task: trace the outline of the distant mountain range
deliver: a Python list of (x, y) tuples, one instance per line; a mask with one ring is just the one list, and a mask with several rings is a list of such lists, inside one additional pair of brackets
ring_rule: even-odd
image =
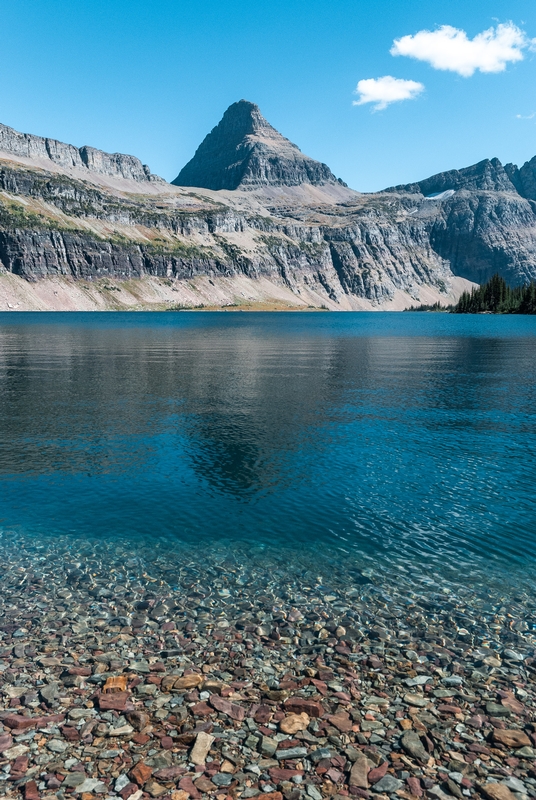
[(0, 124), (0, 308), (164, 308), (172, 306), (319, 307), (338, 309), (397, 309), (423, 302), (453, 302), (471, 283), (482, 283), (498, 272), (513, 286), (536, 280), (536, 157), (519, 168), (494, 159), (373, 194), (362, 194), (347, 187), (327, 166), (308, 157), (264, 120), (257, 106), (243, 100), (230, 107), (171, 185), (155, 175), (134, 156), (107, 153), (88, 147), (77, 148), (54, 140), (20, 133)]

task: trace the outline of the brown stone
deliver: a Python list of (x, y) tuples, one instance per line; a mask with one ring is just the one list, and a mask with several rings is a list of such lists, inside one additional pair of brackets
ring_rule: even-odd
[(91, 676), (92, 672), (90, 667), (71, 667), (66, 670), (68, 675), (78, 676), (83, 677), (87, 677)]
[(144, 729), (149, 723), (149, 716), (144, 712), (136, 710), (126, 714), (126, 718), (135, 730), (140, 731)]
[(480, 788), (481, 792), (490, 800), (515, 800), (515, 797), (508, 787), (503, 784), (494, 782), (483, 785)]
[(163, 692), (168, 692), (172, 689), (174, 685), (177, 680), (177, 676), (165, 676), (162, 680), (160, 686)]
[(21, 715), (16, 715), (12, 714), (7, 716), (2, 719), (4, 725), (16, 731), (24, 731), (36, 727), (46, 727), (48, 724), (53, 723), (62, 722), (66, 718), (64, 714), (53, 715), (45, 717), (28, 717)]
[(203, 683), (204, 679), (203, 675), (193, 673), (188, 675), (185, 675), (175, 680), (173, 687), (176, 690), (184, 690), (196, 688), (200, 686)]
[(260, 705), (256, 711), (255, 710), (254, 719), (257, 724), (265, 724), (271, 721), (274, 712), (272, 707), (265, 705)]
[(328, 717), (329, 722), (342, 733), (347, 733), (351, 731), (353, 726), (353, 722), (350, 718), (348, 712), (340, 711), (336, 714)]
[(437, 706), (437, 710), (443, 713), (454, 714), (458, 714), (462, 712), (462, 709), (458, 706), (451, 704), (441, 704)]
[(80, 735), (78, 731), (75, 727), (69, 726), (64, 726), (61, 730), (64, 738), (71, 742), (77, 741), (80, 739)]
[(28, 756), (24, 755), (20, 755), (14, 759), (11, 765), (10, 776), (10, 780), (15, 780), (19, 779), (25, 775), (28, 769), (29, 761)]
[(25, 784), (24, 789), (24, 796), (25, 800), (40, 800), (40, 794), (38, 790), (36, 782), (34, 780), (30, 780)]
[(142, 745), (146, 744), (150, 739), (151, 737), (148, 735), (139, 733), (132, 736), (132, 740), (135, 744)]
[(324, 713), (324, 708), (320, 702), (299, 697), (291, 697), (285, 701), (284, 706), (285, 710), (296, 714), (305, 713), (314, 718), (320, 718)]
[(290, 714), (280, 721), (279, 726), (281, 731), (286, 734), (294, 734), (298, 732), (306, 730), (310, 722), (310, 718), (307, 713), (303, 712), (300, 714)]
[(176, 790), (172, 792), (171, 793), (171, 800), (188, 800), (189, 795), (187, 791), (181, 790)]
[(373, 764), (369, 760), (363, 753), (359, 753), (358, 757), (352, 766), (349, 781), (350, 787), (357, 787), (363, 789), (369, 789), (368, 774)]
[(111, 677), (107, 679), (102, 690), (106, 693), (111, 692), (115, 693), (119, 692), (123, 692), (127, 689), (128, 677), (125, 675), (119, 675), (121, 676)]
[(200, 716), (204, 717), (214, 713), (214, 709), (209, 706), (206, 702), (200, 702), (191, 707), (191, 710), (194, 716)]
[(142, 762), (140, 762), (130, 771), (129, 776), (138, 786), (143, 786), (151, 777), (153, 773), (153, 769)]
[(119, 793), (123, 800), (128, 800), (128, 798), (138, 790), (138, 786), (133, 783), (128, 783)]
[(167, 789), (156, 781), (151, 779), (145, 784), (144, 788), (144, 792), (148, 793), (153, 797), (159, 797), (166, 793)]
[(203, 776), (194, 781), (195, 787), (200, 791), (204, 793), (214, 792), (217, 788), (215, 784), (208, 778)]
[(211, 694), (221, 694), (225, 686), (225, 684), (221, 681), (216, 680), (212, 678), (207, 678), (204, 682), (203, 686), (203, 690), (208, 692)]
[(501, 705), (508, 709), (513, 713), (519, 715), (524, 714), (525, 708), (521, 702), (515, 698), (511, 692), (504, 692), (505, 696), (501, 700)]
[(528, 736), (523, 731), (516, 729), (502, 730), (498, 729), (494, 729), (492, 737), (493, 741), (504, 745), (511, 748), (520, 748), (524, 746), (531, 746), (532, 744)]
[(107, 694), (101, 694), (98, 699), (100, 710), (111, 710), (124, 711), (128, 700), (131, 694), (127, 691), (119, 691)]

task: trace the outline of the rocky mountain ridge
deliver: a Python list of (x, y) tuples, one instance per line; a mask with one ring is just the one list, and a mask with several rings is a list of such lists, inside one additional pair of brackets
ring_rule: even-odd
[(58, 166), (66, 168), (76, 168), (99, 174), (142, 182), (155, 181), (162, 181), (158, 176), (152, 175), (150, 169), (134, 156), (116, 153), (112, 154), (87, 146), (79, 148), (56, 140), (19, 132), (5, 125), (0, 124), (0, 152), (29, 159), (49, 161)]
[(421, 181), (388, 189), (385, 191), (419, 192), (428, 197), (448, 191), (464, 190), (505, 192), (517, 194), (526, 199), (536, 201), (536, 156), (520, 168), (516, 165), (511, 163), (504, 165), (497, 158), (485, 159), (478, 163), (465, 168), (443, 172)]
[[(149, 282), (160, 304), (242, 306), (254, 301), (347, 310), (401, 308), (421, 302), (453, 302), (471, 282), (482, 283), (498, 270), (512, 286), (536, 279), (536, 204), (531, 195), (536, 158), (519, 168), (490, 159), (463, 170), (453, 170), (416, 183), (366, 195), (350, 190), (320, 164), (320, 172), (308, 171), (311, 161), (267, 124), (253, 104), (239, 103), (230, 115), (231, 121), (242, 114), (242, 139), (224, 148), (214, 173), (218, 181), (241, 180), (237, 190), (188, 187), (135, 178), (136, 169), (100, 185), (90, 181), (91, 169), (71, 171), (72, 151), (61, 151), (50, 169), (43, 166), (42, 148), (38, 159), (0, 153), (0, 305), (10, 302), (2, 292), (2, 274), (22, 283), (17, 288), (18, 308), (25, 281), (33, 283), (32, 298), (41, 292), (47, 281), (61, 281), (53, 292), (70, 294), (80, 304), (80, 288), (115, 308)], [(269, 141), (273, 160), (262, 161), (258, 147), (260, 138)], [(233, 149), (245, 156), (235, 170), (229, 154)], [(189, 168), (201, 169), (200, 148)]]

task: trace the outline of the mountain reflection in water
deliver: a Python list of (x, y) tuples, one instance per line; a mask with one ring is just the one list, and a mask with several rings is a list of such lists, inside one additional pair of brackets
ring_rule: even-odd
[(479, 559), (500, 563), (532, 563), (536, 528), (534, 494), (536, 320), (528, 319), (406, 314), (222, 314), (10, 315), (0, 315), (0, 456), (1, 526), (46, 533), (149, 536), (211, 540), (225, 536), (314, 547), (343, 553), (364, 552), (377, 558)]

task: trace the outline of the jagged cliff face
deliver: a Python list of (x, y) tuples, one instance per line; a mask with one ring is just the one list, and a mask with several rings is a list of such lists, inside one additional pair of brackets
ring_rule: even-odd
[(173, 183), (180, 186), (200, 187), (215, 190), (234, 190), (241, 188), (264, 186), (297, 186), (303, 184), (319, 185), (340, 183), (327, 166), (304, 155), (298, 147), (285, 138), (264, 119), (256, 105), (243, 100), (230, 106), (219, 123), (204, 140), (189, 163), (183, 168)]
[(150, 169), (134, 156), (119, 154), (110, 154), (88, 146), (84, 146), (80, 148), (51, 139), (18, 132), (0, 123), (0, 152), (33, 160), (38, 160), (45, 163), (49, 160), (52, 164), (69, 169), (79, 169), (93, 173), (142, 182), (154, 180), (162, 180), (155, 176), (151, 175)]
[[(114, 156), (3, 130), (0, 155), (0, 272), (21, 282), (63, 281), (61, 292), (75, 285), (90, 294), (95, 287), (105, 286), (110, 308), (130, 291), (129, 299), (148, 280), (169, 306), (172, 291), (184, 305), (241, 304), (255, 296), (293, 305), (349, 309), (401, 308), (420, 302), (453, 302), (470, 281), (482, 282), (498, 271), (513, 285), (536, 279), (536, 158), (520, 168), (489, 159), (469, 168), (442, 173), (417, 183), (369, 195), (355, 193), (336, 180), (327, 167), (306, 157), (263, 119), (256, 106), (242, 101), (230, 109), (177, 179), (190, 171), (194, 183), (226, 188), (188, 188), (151, 180), (150, 172), (130, 156)], [(105, 182), (94, 180), (99, 175), (109, 176)], [(0, 309), (2, 305), (2, 277), (0, 273)]]
[(400, 195), (420, 196), (429, 207), (429, 232), (431, 245), (436, 253), (448, 262), (453, 273), (478, 283), (484, 282), (498, 272), (512, 285), (520, 285), (536, 279), (536, 157), (519, 169), (510, 163), (504, 167), (498, 159), (485, 160), (468, 168), (441, 173), (420, 182), (387, 190)]
[(208, 193), (203, 198), (196, 193), (197, 208), (191, 208), (192, 195), (170, 186), (167, 194), (141, 199), (111, 193), (60, 175), (51, 175), (6, 163), (0, 170), (0, 261), (5, 271), (32, 281), (59, 276), (88, 281), (110, 278), (124, 280), (154, 276), (181, 282), (204, 276), (213, 279), (243, 276), (255, 280), (264, 279), (293, 293), (297, 304), (341, 308), (370, 308), (402, 298), (402, 305), (419, 301), (421, 292), (432, 291), (447, 298), (453, 279), (447, 263), (434, 252), (421, 225), (416, 223), (398, 200), (390, 197), (365, 198), (356, 194), (353, 205), (341, 206), (334, 215), (335, 206), (262, 209), (259, 205), (247, 212), (232, 206), (232, 197)]

